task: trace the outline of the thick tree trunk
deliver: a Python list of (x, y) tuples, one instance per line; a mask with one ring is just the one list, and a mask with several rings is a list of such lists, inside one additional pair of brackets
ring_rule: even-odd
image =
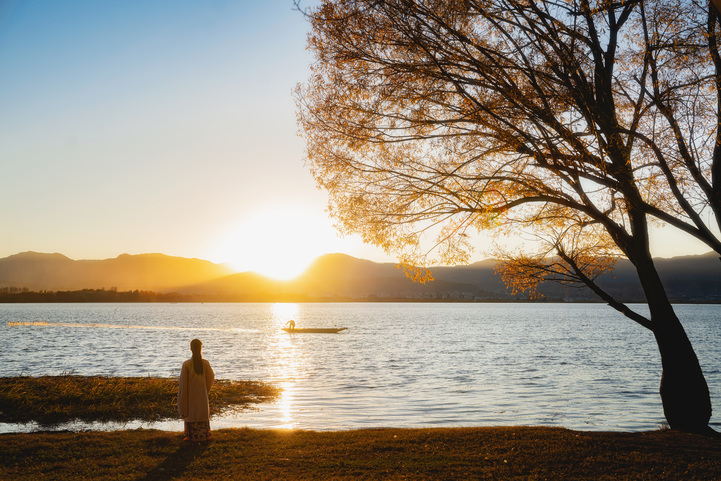
[(660, 352), (663, 370), (660, 391), (665, 416), (670, 427), (691, 432), (706, 433), (711, 431), (708, 425), (712, 411), (709, 390), (696, 354), (680, 321), (667, 297), (650, 255), (637, 258), (636, 268), (644, 290), (650, 311), (653, 331)]
[(692, 432), (707, 432), (712, 409), (709, 390), (697, 357), (691, 344), (680, 322), (672, 310), (663, 314), (659, 313), (652, 317), (654, 324), (654, 334), (660, 351), (663, 370), (660, 391), (665, 416), (671, 428)]

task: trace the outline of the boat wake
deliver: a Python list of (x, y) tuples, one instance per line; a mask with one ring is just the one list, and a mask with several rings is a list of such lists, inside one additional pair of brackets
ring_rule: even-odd
[(51, 322), (41, 321), (22, 321), (20, 322), (8, 322), (8, 327), (62, 327), (85, 328), (98, 328), (121, 329), (140, 329), (163, 330), (186, 330), (209, 331), (232, 331), (236, 328), (221, 328), (199, 327), (156, 326), (131, 325), (127, 324), (84, 323)]

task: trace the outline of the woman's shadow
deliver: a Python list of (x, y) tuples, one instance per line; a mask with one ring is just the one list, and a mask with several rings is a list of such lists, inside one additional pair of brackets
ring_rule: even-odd
[(171, 480), (183, 474), (187, 467), (198, 457), (202, 455), (207, 448), (209, 443), (182, 442), (175, 453), (171, 454), (160, 464), (147, 473), (141, 480)]

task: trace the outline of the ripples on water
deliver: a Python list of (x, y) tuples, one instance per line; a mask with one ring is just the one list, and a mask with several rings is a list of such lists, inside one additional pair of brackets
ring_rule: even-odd
[[(589, 430), (652, 430), (664, 422), (658, 390), (661, 371), (659, 357), (652, 334), (602, 304), (376, 304), (44, 304), (0, 305), (0, 330), (5, 343), (0, 358), (0, 376), (55, 374), (72, 371), (78, 375), (177, 376), (181, 362), (189, 357), (188, 341), (196, 336), (204, 341), (204, 356), (211, 362), (219, 379), (261, 379), (279, 384), (284, 390), (278, 402), (239, 414), (213, 419), (213, 427), (277, 427), (325, 430), (377, 427), (544, 425)], [(706, 374), (715, 407), (721, 406), (721, 309), (717, 306), (690, 305), (677, 307)], [(287, 334), (279, 329), (291, 318), (301, 327), (340, 325), (350, 329), (340, 334)], [(179, 421), (152, 424), (159, 429), (180, 430)], [(28, 427), (0, 425), (0, 431), (22, 430)]]

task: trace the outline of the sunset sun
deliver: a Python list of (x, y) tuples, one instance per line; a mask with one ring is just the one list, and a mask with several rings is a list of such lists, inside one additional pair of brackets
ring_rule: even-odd
[(252, 271), (275, 279), (286, 280), (297, 276), (303, 272), (315, 258), (325, 253), (336, 251), (340, 246), (340, 241), (327, 220), (323, 215), (298, 207), (281, 208), (275, 207), (243, 218), (220, 235), (211, 255), (216, 262), (225, 262), (238, 271)]

